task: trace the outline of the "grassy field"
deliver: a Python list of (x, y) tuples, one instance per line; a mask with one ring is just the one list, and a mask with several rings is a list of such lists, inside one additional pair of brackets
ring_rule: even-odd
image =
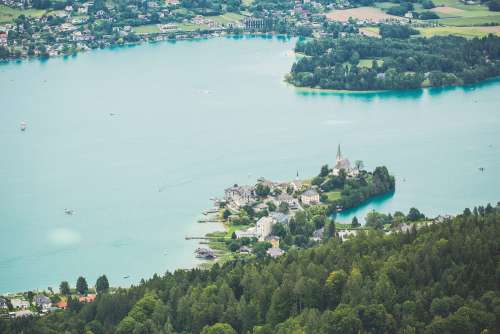
[(340, 199), (341, 195), (341, 192), (339, 191), (333, 191), (324, 193), (327, 197), (327, 199), (330, 203), (331, 202), (335, 200)]
[(198, 30), (208, 29), (209, 28), (208, 25), (197, 25), (190, 23), (182, 23), (177, 25), (178, 29), (179, 30), (183, 31), (190, 32)]
[(437, 36), (452, 35), (456, 35), (465, 37), (470, 38), (476, 37), (480, 37), (493, 33), (500, 36), (500, 27), (453, 27), (442, 27), (422, 28), (418, 28), (421, 36), (428, 37)]
[(378, 27), (361, 27), (363, 28), (359, 28), (360, 33), (364, 34), (364, 35), (372, 37), (380, 37), (380, 28)]
[(372, 7), (357, 7), (359, 8), (354, 8), (342, 10), (333, 10), (326, 14), (328, 19), (343, 22), (347, 22), (351, 17), (355, 19), (362, 20), (367, 20), (375, 22), (378, 22), (390, 19), (399, 20), (405, 20), (400, 17), (387, 14), (382, 10), (378, 8)]
[(133, 27), (133, 31), (138, 34), (142, 34), (159, 33), (160, 31), (160, 30), (156, 24), (152, 24), (148, 25), (145, 25)]
[(38, 16), (42, 16), (47, 11), (43, 10), (29, 9), (27, 10), (15, 9), (8, 7), (4, 5), (0, 5), (0, 24), (10, 23), (14, 21), (17, 17), (21, 15), (37, 17)]
[[(358, 66), (359, 67), (372, 68), (373, 64), (373, 59), (360, 59)], [(377, 65), (380, 66), (382, 66), (384, 62), (383, 59), (378, 59), (377, 61)]]
[(242, 15), (234, 13), (225, 13), (225, 14), (217, 16), (209, 16), (208, 18), (212, 20), (221, 24), (236, 23), (241, 21), (243, 17)]
[(489, 11), (485, 5), (467, 5), (458, 0), (438, 0), (434, 1), (437, 7), (432, 10), (437, 13), (442, 19), (437, 20), (439, 23), (451, 26), (465, 27), (466, 26), (475, 26), (493, 23), (500, 24), (500, 13)]

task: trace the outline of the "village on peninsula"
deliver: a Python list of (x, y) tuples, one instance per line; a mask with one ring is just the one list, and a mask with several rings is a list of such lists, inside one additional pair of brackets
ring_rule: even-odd
[[(358, 160), (351, 164), (348, 158), (344, 157), (339, 144), (334, 165), (331, 169), (326, 165), (322, 167), (318, 176), (307, 180), (296, 179), (284, 182), (276, 182), (260, 177), (255, 185), (241, 185), (235, 184), (225, 190), (223, 199), (214, 199), (214, 208), (204, 211), (204, 216), (198, 223), (222, 223), (226, 231), (210, 233), (202, 237), (185, 236), (187, 240), (199, 238), (201, 246), (195, 250), (196, 257), (208, 260), (229, 259), (235, 256), (254, 254), (258, 257), (269, 256), (273, 258), (281, 256), (291, 247), (307, 247), (322, 240), (334, 236), (343, 240), (369, 228), (361, 225), (356, 217), (351, 224), (342, 224), (334, 222), (333, 217), (338, 212), (355, 207), (376, 196), (393, 192), (395, 188), (395, 181), (385, 167), (378, 167), (372, 172), (365, 171), (363, 162)], [(410, 225), (399, 224), (397, 228), (405, 231), (410, 229)], [(386, 226), (388, 234), (392, 230), (391, 226)]]

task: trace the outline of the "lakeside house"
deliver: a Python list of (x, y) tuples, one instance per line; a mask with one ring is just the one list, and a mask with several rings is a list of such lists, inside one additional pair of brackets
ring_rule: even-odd
[(258, 238), (256, 227), (251, 227), (247, 229), (235, 231), (236, 237), (237, 239), (246, 238)]
[(28, 301), (16, 298), (15, 299), (11, 299), (11, 304), (14, 309), (28, 309), (30, 305)]
[(62, 309), (66, 309), (68, 306), (67, 300), (63, 299), (61, 299), (56, 305), (57, 308)]
[(226, 189), (224, 197), (229, 206), (234, 210), (238, 210), (243, 206), (252, 204), (256, 201), (255, 190), (253, 186), (238, 186), (236, 183), (234, 186)]
[(94, 294), (88, 294), (85, 296), (80, 296), (79, 298), (79, 302), (84, 303), (88, 303), (92, 302), (96, 299), (96, 295)]
[(251, 227), (245, 230), (235, 231), (237, 240), (245, 237), (248, 238), (255, 238), (260, 241), (264, 241), (266, 237), (270, 235), (272, 230), (272, 226), (278, 222), (274, 218), (269, 216), (266, 216), (259, 219), (254, 227)]
[(207, 248), (197, 248), (195, 251), (196, 257), (206, 259), (215, 259), (216, 257), (215, 253), (211, 249)]
[(7, 300), (3, 298), (0, 297), (0, 309), (8, 309)]
[(41, 308), (43, 310), (41, 311), (46, 311), (50, 309), (52, 306), (51, 300), (47, 296), (40, 294), (38, 295), (36, 295), (33, 300), (36, 306)]
[(316, 190), (312, 189), (309, 189), (302, 194), (301, 195), (301, 202), (306, 205), (318, 204), (320, 201), (320, 196), (318, 192)]

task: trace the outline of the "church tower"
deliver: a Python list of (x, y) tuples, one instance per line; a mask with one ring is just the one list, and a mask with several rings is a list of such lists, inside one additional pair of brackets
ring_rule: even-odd
[(337, 163), (342, 160), (342, 157), (340, 145), (339, 143), (337, 152), (336, 161)]

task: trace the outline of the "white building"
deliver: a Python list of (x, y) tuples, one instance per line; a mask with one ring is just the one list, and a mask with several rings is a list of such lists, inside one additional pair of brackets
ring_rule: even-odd
[(28, 309), (30, 305), (28, 301), (19, 299), (11, 299), (11, 303), (14, 309)]
[(251, 204), (255, 202), (254, 188), (250, 186), (241, 186), (235, 185), (225, 190), (225, 199), (228, 203), (228, 204), (232, 209), (237, 210), (243, 206)]
[(256, 225), (256, 229), (258, 236), (259, 241), (264, 241), (266, 237), (270, 235), (272, 230), (272, 226), (276, 223), (275, 219), (271, 217), (263, 217), (258, 220)]
[(317, 204), (320, 202), (320, 196), (318, 192), (313, 189), (310, 189), (306, 191), (301, 195), (301, 199), (302, 203), (306, 205)]

